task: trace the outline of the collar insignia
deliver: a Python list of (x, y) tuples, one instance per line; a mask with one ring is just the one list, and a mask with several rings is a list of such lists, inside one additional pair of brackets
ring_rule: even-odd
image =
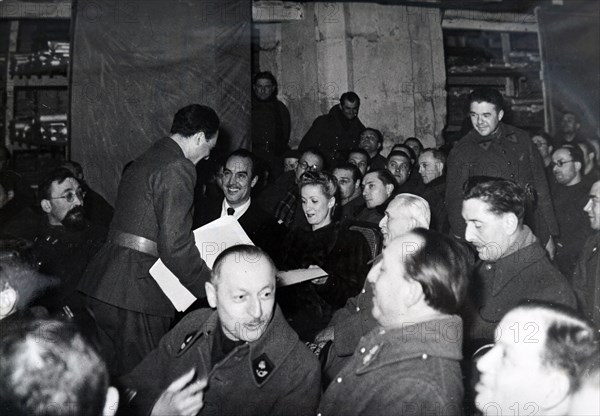
[(180, 346), (178, 353), (179, 354), (186, 350), (186, 349), (196, 337), (196, 335), (201, 331), (197, 331), (190, 333), (185, 336), (183, 341)]
[(253, 369), (253, 374), (255, 379), (258, 384), (262, 383), (273, 370), (274, 366), (265, 353), (263, 353), (253, 361), (252, 365)]

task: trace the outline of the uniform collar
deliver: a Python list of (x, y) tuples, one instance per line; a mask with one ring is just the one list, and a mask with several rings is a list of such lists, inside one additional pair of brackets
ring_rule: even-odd
[(434, 357), (458, 361), (462, 360), (462, 340), (463, 328), (462, 319), (455, 315), (445, 315), (439, 318), (420, 323), (404, 325), (400, 328), (388, 330), (384, 330), (380, 327), (375, 329), (365, 338), (367, 342), (361, 342), (359, 351), (362, 357), (362, 362), (356, 370), (356, 374), (363, 374), (394, 363), (417, 359), (425, 360)]
[[(299, 340), (298, 335), (294, 332), (285, 319), (278, 305), (276, 305), (273, 317), (264, 334), (256, 341), (250, 342), (238, 347), (228, 355), (227, 359), (233, 356), (236, 352), (243, 348), (249, 348), (248, 361), (248, 369), (253, 375), (254, 381), (257, 387), (261, 387), (268, 382), (282, 365), (287, 357), (297, 344)], [(215, 311), (210, 316), (203, 325), (199, 335), (216, 335), (219, 323), (217, 312)], [(261, 376), (256, 376), (259, 371)]]
[(482, 149), (487, 150), (489, 149), (493, 141), (498, 140), (506, 140), (512, 143), (517, 143), (518, 141), (516, 131), (510, 126), (500, 122), (496, 131), (488, 136), (482, 136), (473, 128), (474, 137), (477, 143)]

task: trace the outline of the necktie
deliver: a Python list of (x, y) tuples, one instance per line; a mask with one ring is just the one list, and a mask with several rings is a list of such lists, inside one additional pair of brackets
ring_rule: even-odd
[(228, 209), (227, 207), (227, 214), (230, 215), (234, 215), (235, 211), (234, 208), (229, 207)]

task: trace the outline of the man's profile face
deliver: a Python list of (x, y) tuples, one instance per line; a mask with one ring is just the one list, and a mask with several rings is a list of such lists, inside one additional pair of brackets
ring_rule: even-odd
[(558, 183), (565, 186), (571, 186), (578, 183), (578, 176), (581, 169), (581, 163), (576, 162), (572, 159), (570, 151), (566, 149), (557, 149), (552, 155), (552, 171)]
[(480, 259), (486, 261), (495, 261), (502, 257), (510, 245), (510, 237), (507, 232), (504, 225), (504, 216), (509, 214), (504, 214), (498, 215), (489, 210), (490, 205), (478, 198), (473, 198), (463, 201), (462, 210), (462, 216), (466, 223), (465, 235), (465, 239), (473, 245), (477, 251)]
[(542, 362), (542, 356), (547, 329), (544, 324), (537, 322), (531, 312), (517, 309), (509, 313), (501, 320), (496, 331), (496, 342), (491, 350), (477, 361), (477, 368), (481, 373), (479, 382), (476, 387), (475, 405), (486, 414), (486, 410), (495, 414), (543, 414), (542, 409), (547, 407), (545, 395), (552, 380), (550, 376), (553, 370), (545, 366)]
[(364, 176), (368, 167), (368, 160), (367, 156), (361, 153), (355, 152), (353, 152), (349, 154), (348, 158), (348, 162), (356, 166), (360, 171), (363, 176)]
[(590, 221), (590, 225), (593, 230), (600, 230), (600, 181), (596, 181), (592, 186), (589, 195), (589, 199), (587, 203), (584, 207), (584, 211), (588, 214)]
[(427, 184), (442, 175), (443, 164), (435, 158), (431, 152), (424, 152), (419, 158), (419, 172), (422, 178), (424, 183)]
[(383, 244), (386, 246), (395, 238), (406, 233), (415, 227), (415, 222), (407, 209), (404, 209), (405, 206), (395, 197), (387, 206), (383, 219), (378, 223), (384, 238)]
[(264, 101), (269, 99), (272, 95), (274, 93), (275, 87), (270, 79), (264, 78), (260, 78), (254, 83), (253, 88), (255, 94), (259, 99)]
[(415, 252), (423, 242), (421, 238), (409, 232), (393, 240), (383, 252), (383, 259), (371, 268), (367, 276), (368, 282), (373, 286), (373, 299), (372, 314), (375, 320), (384, 328), (396, 326), (399, 319), (406, 315), (409, 306), (408, 299), (410, 285), (419, 284), (406, 276), (405, 263), (406, 259)]
[(398, 185), (399, 186), (403, 185), (408, 179), (410, 172), (411, 165), (409, 158), (402, 155), (396, 155), (389, 157), (386, 168), (394, 177)]
[(360, 186), (360, 182), (358, 181), (355, 182), (351, 171), (344, 169), (340, 169), (338, 168), (334, 170), (333, 174), (337, 179), (338, 185), (340, 192), (341, 198), (344, 200), (351, 198)]
[(367, 129), (361, 133), (359, 141), (359, 148), (364, 150), (371, 155), (378, 152), (382, 145), (378, 139), (378, 135), (374, 131)]
[(216, 307), (222, 329), (228, 338), (235, 341), (245, 341), (250, 342), (259, 339), (264, 333), (273, 316), (275, 301), (275, 271), (266, 259), (260, 258), (247, 258), (243, 255), (232, 254), (224, 259), (216, 285), (206, 283), (207, 298), (211, 307)]
[(352, 102), (345, 100), (340, 102), (340, 108), (345, 118), (349, 120), (351, 120), (357, 117), (359, 110), (359, 103), (357, 102)]
[[(50, 194), (51, 198), (42, 200), (42, 207), (48, 218), (50, 225), (63, 225), (68, 228), (79, 229), (85, 225), (83, 202), (83, 191), (78, 181), (73, 178), (66, 178), (61, 184), (56, 181), (52, 182), (50, 189)], [(73, 199), (69, 203), (68, 199)]]
[(565, 113), (567, 114), (564, 114), (561, 120), (561, 128), (564, 134), (574, 133), (578, 130), (579, 126), (579, 124), (575, 115), (570, 113)]
[(296, 182), (298, 183), (302, 175), (308, 170), (313, 170), (318, 171), (322, 170), (323, 166), (323, 162), (320, 157), (314, 154), (309, 152), (305, 152), (301, 157), (299, 161), (295, 171), (296, 175)]
[(251, 195), (252, 187), (256, 184), (258, 177), (253, 178), (252, 163), (250, 159), (238, 156), (231, 156), (227, 161), (223, 171), (222, 181), (223, 185), (223, 191), (226, 199), (230, 206), (236, 208), (247, 202)]
[(473, 127), (480, 135), (485, 137), (495, 132), (501, 119), (502, 119), (504, 114), (503, 110), (497, 111), (496, 107), (494, 104), (486, 102), (472, 102), (470, 105), (470, 117)]

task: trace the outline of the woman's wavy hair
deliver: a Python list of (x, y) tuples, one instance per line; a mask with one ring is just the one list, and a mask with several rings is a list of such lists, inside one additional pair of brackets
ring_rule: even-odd
[(332, 211), (331, 218), (337, 220), (338, 207), (340, 199), (339, 190), (337, 179), (333, 174), (323, 171), (308, 170), (300, 177), (300, 190), (306, 186), (311, 185), (317, 185), (328, 199), (334, 197), (335, 199), (335, 204)]

